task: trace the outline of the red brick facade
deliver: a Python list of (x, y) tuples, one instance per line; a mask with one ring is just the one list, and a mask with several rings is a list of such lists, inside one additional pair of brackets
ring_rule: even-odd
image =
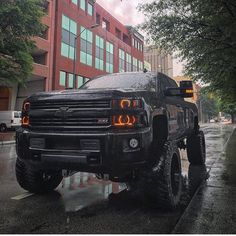
[[(92, 78), (99, 75), (106, 74), (106, 70), (99, 70), (95, 68), (95, 54), (96, 48), (95, 39), (96, 35), (104, 39), (105, 42), (111, 42), (114, 46), (114, 73), (119, 72), (119, 49), (122, 49), (126, 53), (128, 53), (142, 63), (144, 59), (143, 52), (143, 37), (131, 27), (130, 28), (125, 26), (99, 5), (90, 0), (86, 0), (86, 7), (88, 2), (94, 5), (93, 16), (88, 15), (87, 6), (85, 11), (80, 8), (80, 0), (79, 0), (77, 5), (72, 2), (72, 0), (48, 0), (47, 16), (42, 19), (43, 23), (48, 26), (48, 31), (45, 39), (40, 38), (36, 38), (36, 42), (38, 47), (38, 54), (40, 53), (44, 55), (43, 62), (42, 64), (38, 63), (34, 65), (34, 76), (45, 77), (45, 90), (47, 91), (60, 89), (64, 89), (65, 87), (59, 85), (60, 71), (62, 71), (73, 74), (73, 66), (74, 60), (61, 55), (62, 27), (62, 15), (64, 15), (77, 23), (77, 35), (80, 35), (80, 27), (90, 28), (94, 24), (98, 23), (101, 25), (91, 30), (93, 33), (93, 43), (92, 47), (93, 61), (92, 67), (80, 62), (80, 37), (78, 37), (76, 48), (76, 63), (75, 74), (87, 78)], [(104, 29), (103, 25), (104, 21), (109, 22), (109, 30)], [(104, 60), (106, 63), (106, 50), (104, 50)], [(136, 46), (135, 42), (140, 42)], [(99, 18), (101, 22), (97, 22)], [(125, 64), (125, 72), (126, 70), (126, 62)], [(38, 59), (39, 62), (42, 59)]]

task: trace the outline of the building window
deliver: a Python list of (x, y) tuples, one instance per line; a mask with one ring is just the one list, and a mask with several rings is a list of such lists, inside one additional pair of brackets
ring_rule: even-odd
[(72, 0), (72, 3), (76, 5), (78, 5), (78, 0)]
[(121, 31), (117, 28), (115, 28), (115, 34), (117, 38), (121, 39)]
[(77, 26), (76, 22), (67, 17), (63, 15), (62, 16), (62, 34), (61, 51), (61, 55), (67, 57), (71, 59), (74, 59), (75, 51), (75, 40), (77, 33)]
[(132, 59), (130, 54), (126, 53), (126, 71), (131, 72), (132, 70)]
[(80, 88), (84, 83), (84, 78), (82, 76), (78, 76), (77, 79), (77, 88)]
[(139, 63), (139, 71), (143, 71), (143, 62), (141, 61), (137, 62)]
[(85, 77), (84, 79), (84, 83), (88, 82), (90, 79)]
[(59, 85), (62, 86), (66, 86), (66, 72), (62, 71), (60, 71), (60, 76)]
[(110, 31), (110, 22), (103, 18), (102, 24), (102, 28), (108, 31)]
[(77, 88), (79, 88), (85, 83), (90, 80), (89, 78), (81, 76), (78, 76), (77, 79)]
[(100, 38), (102, 37), (96, 36), (96, 52), (95, 65), (96, 69), (103, 70), (104, 70), (104, 39)]
[(97, 12), (96, 15), (96, 24), (99, 24), (100, 26), (101, 21), (101, 17)]
[(125, 52), (123, 50), (119, 49), (119, 72), (124, 72), (125, 70)]
[(74, 86), (74, 75), (70, 73), (69, 72), (68, 83), (68, 88), (73, 88)]
[(114, 47), (112, 43), (106, 42), (106, 72), (109, 73), (113, 73), (114, 71)]
[(86, 7), (86, 0), (80, 0), (80, 8), (85, 11)]
[(138, 69), (138, 60), (137, 59), (133, 57), (133, 71), (137, 71)]
[(88, 6), (87, 11), (90, 16), (93, 16), (93, 5), (89, 3), (88, 2)]
[(92, 51), (93, 37), (93, 33), (89, 30), (88, 30), (81, 26), (81, 38), (80, 55), (80, 62), (87, 65), (92, 66)]

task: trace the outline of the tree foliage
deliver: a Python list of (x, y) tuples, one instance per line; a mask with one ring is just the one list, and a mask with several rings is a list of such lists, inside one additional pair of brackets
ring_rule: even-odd
[(39, 0), (1, 0), (0, 3), (0, 85), (9, 85), (16, 82), (23, 83), (28, 77), (32, 71), (32, 65), (33, 61), (32, 58), (31, 53), (35, 46), (34, 42), (31, 37), (39, 35), (45, 27), (41, 23), (41, 18), (43, 15), (43, 1)]
[(150, 3), (140, 5), (139, 8), (146, 16), (146, 20), (141, 26), (142, 30), (146, 31), (149, 40), (168, 52), (177, 51), (182, 59), (187, 61), (185, 69), (187, 75), (197, 80), (201, 80), (210, 85), (212, 90), (219, 91), (223, 93), (227, 93), (227, 97), (236, 99), (236, 9), (236, 0), (157, 0)]

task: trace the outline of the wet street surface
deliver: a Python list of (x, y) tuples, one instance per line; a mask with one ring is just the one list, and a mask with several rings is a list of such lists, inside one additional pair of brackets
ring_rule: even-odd
[[(236, 184), (236, 179), (230, 179), (225, 171), (223, 179), (218, 177), (219, 166), (223, 163), (225, 155), (223, 154), (228, 139), (234, 128), (230, 125), (210, 124), (202, 127), (206, 137), (207, 159), (206, 166), (189, 166), (185, 151), (181, 151), (184, 187), (182, 197), (182, 203), (180, 207), (174, 211), (170, 211), (161, 209), (157, 206), (145, 203), (139, 194), (127, 191), (125, 184), (112, 183), (108, 181), (97, 180), (93, 174), (83, 173), (78, 173), (68, 178), (64, 178), (57, 190), (50, 194), (40, 196), (30, 194), (20, 188), (16, 181), (15, 174), (15, 165), (16, 157), (14, 145), (0, 145), (0, 233), (159, 233), (184, 232), (192, 232), (185, 229), (185, 225), (191, 224), (191, 221), (196, 221), (197, 216), (192, 214), (196, 209), (189, 211), (191, 204), (188, 206), (189, 202), (202, 181), (209, 177), (207, 181), (207, 185), (213, 185), (224, 191), (228, 191), (226, 182)], [(194, 207), (198, 209), (205, 205), (209, 199), (203, 199), (199, 194), (198, 205)], [(233, 172), (233, 167), (231, 162), (225, 165), (225, 170), (229, 169)], [(220, 194), (214, 189), (209, 190), (209, 198), (214, 194)], [(182, 217), (188, 217), (189, 221), (182, 221)], [(235, 215), (230, 218), (235, 221)], [(235, 203), (235, 199), (227, 199), (231, 200)]]

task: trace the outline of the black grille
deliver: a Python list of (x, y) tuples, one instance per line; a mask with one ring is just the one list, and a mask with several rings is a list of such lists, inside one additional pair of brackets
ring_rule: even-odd
[(108, 100), (86, 100), (82, 100), (80, 101), (57, 101), (53, 102), (43, 101), (32, 102), (31, 105), (31, 109), (60, 109), (61, 107), (65, 107), (77, 109), (87, 109), (102, 108), (102, 109), (106, 108), (110, 108), (110, 101)]
[(105, 100), (95, 101), (63, 101), (47, 102), (49, 101), (41, 102), (32, 102), (30, 109), (30, 129), (50, 129), (63, 130), (67, 129), (71, 130), (75, 130), (87, 128), (105, 128), (110, 126), (110, 101)]

